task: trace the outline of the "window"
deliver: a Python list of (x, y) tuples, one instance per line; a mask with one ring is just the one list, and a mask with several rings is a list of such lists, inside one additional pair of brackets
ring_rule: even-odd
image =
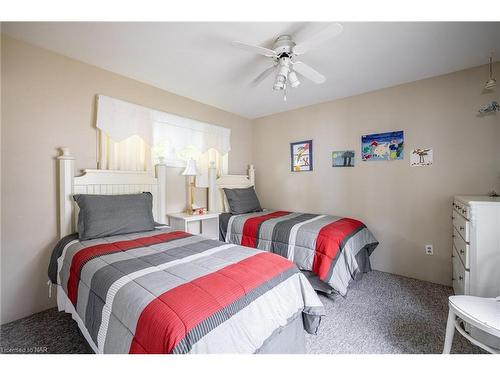
[(208, 186), (208, 168), (212, 162), (220, 174), (228, 174), (228, 153), (230, 149), (230, 129), (147, 108), (105, 96), (99, 94), (98, 99), (97, 126), (100, 131), (100, 153), (99, 168), (104, 169), (151, 170), (153, 164), (161, 162), (174, 167), (184, 167), (190, 158), (196, 159), (199, 174), (196, 185), (200, 187)]

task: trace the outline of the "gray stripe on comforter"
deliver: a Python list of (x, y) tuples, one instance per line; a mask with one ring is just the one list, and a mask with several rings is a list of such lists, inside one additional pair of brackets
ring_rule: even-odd
[(320, 215), (312, 214), (300, 214), (286, 220), (278, 223), (274, 226), (271, 237), (272, 239), (271, 249), (270, 251), (286, 258), (288, 258), (288, 252), (290, 233), (293, 226), (300, 223), (311, 219)]

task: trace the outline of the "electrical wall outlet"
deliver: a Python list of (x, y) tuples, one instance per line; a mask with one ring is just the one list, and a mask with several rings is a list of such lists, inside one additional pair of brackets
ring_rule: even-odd
[(429, 244), (427, 245), (425, 245), (425, 251), (427, 255), (433, 255), (433, 245)]

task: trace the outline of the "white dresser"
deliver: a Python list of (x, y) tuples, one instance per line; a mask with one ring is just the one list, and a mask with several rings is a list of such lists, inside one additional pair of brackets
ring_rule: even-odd
[[(453, 231), (453, 247), (452, 256), (453, 274), (452, 278), (454, 291), (456, 295), (471, 295), (485, 297), (495, 297), (500, 296), (500, 198), (484, 196), (454, 196), (452, 215)], [(493, 341), (482, 338), (482, 342), (486, 342), (495, 347), (500, 347), (500, 343), (497, 339)], [(471, 336), (483, 335), (471, 329)]]

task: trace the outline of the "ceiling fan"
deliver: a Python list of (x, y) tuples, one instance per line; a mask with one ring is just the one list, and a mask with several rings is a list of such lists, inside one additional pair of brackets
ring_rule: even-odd
[(239, 41), (232, 41), (233, 45), (244, 50), (266, 56), (272, 60), (272, 65), (261, 73), (253, 80), (253, 84), (257, 85), (274, 72), (276, 73), (273, 90), (284, 92), (284, 99), (286, 102), (286, 90), (288, 85), (293, 88), (298, 87), (301, 83), (298, 78), (297, 73), (301, 76), (305, 77), (317, 84), (325, 83), (326, 79), (322, 74), (303, 62), (299, 61), (294, 61), (296, 57), (305, 53), (310, 49), (336, 36), (341, 33), (343, 29), (342, 25), (335, 23), (331, 23), (318, 31), (302, 40), (299, 38), (294, 38), (290, 35), (280, 35), (274, 42), (272, 48), (268, 48)]

